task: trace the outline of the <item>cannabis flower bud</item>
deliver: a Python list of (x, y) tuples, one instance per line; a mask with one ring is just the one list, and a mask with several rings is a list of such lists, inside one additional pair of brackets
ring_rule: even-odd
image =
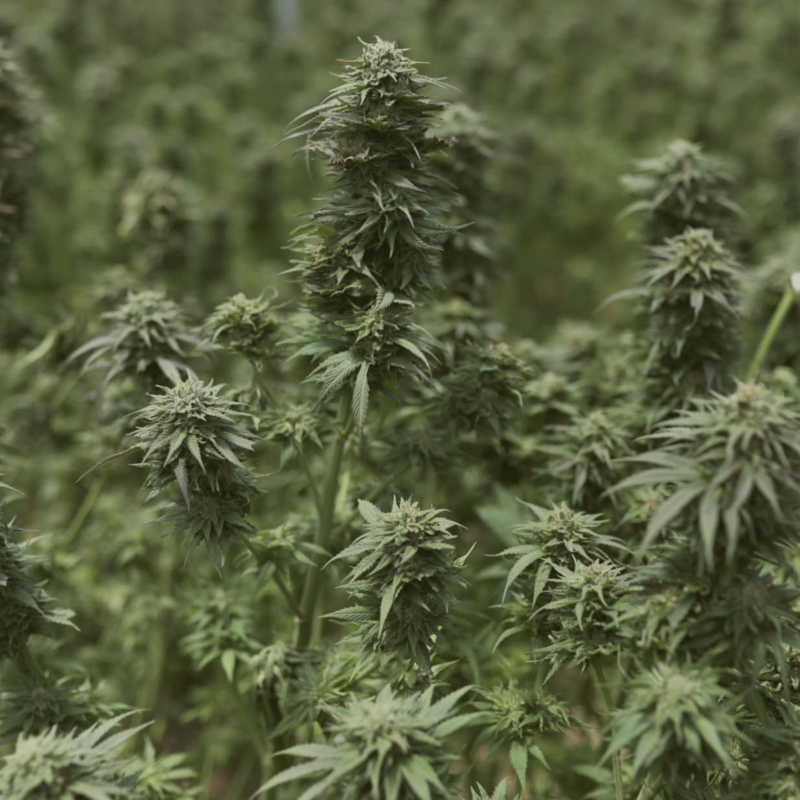
[(18, 659), (22, 656), (30, 635), (41, 631), (47, 622), (70, 625), (71, 612), (61, 609), (47, 609), (53, 601), (40, 584), (29, 575), (28, 570), (40, 560), (26, 552), (33, 540), (18, 543), (13, 541), (15, 530), (7, 525), (2, 518), (2, 510), (0, 506), (0, 610), (0, 663), (4, 658)]
[(6, 758), (0, 770), (0, 795), (5, 800), (102, 800), (130, 797), (133, 780), (127, 773), (132, 773), (130, 761), (115, 760), (111, 754), (146, 726), (131, 729), (109, 736), (110, 731), (129, 715), (125, 714), (96, 725), (82, 732), (61, 733), (55, 728), (34, 736), (19, 738), (14, 752)]
[(603, 495), (615, 482), (618, 465), (617, 459), (630, 453), (628, 443), (631, 434), (618, 424), (611, 413), (595, 410), (571, 424), (557, 426), (551, 451), (557, 457), (552, 466), (552, 471), (567, 480), (571, 490), (571, 502), (576, 506), (593, 510), (597, 508)]
[(692, 511), (696, 514), (698, 538), (696, 545), (699, 565), (705, 571), (713, 572), (722, 550), (725, 563), (730, 564), (742, 547), (741, 538), (747, 536), (746, 557), (755, 549), (765, 554), (778, 555), (780, 544), (794, 538), (794, 527), (787, 522), (787, 515), (800, 501), (800, 486), (795, 479), (800, 461), (800, 418), (790, 399), (759, 384), (739, 384), (735, 392), (727, 396), (714, 394), (710, 399), (696, 401), (695, 408), (682, 412), (652, 436), (664, 443), (660, 449), (636, 459), (651, 466), (619, 484), (617, 488), (648, 485), (671, 485), (670, 495), (651, 516), (646, 532), (645, 544), (652, 542), (673, 520)]
[(588, 564), (577, 562), (572, 569), (554, 565), (557, 576), (551, 589), (551, 600), (532, 616), (534, 628), (541, 626), (551, 642), (534, 653), (536, 660), (549, 660), (552, 664), (550, 676), (561, 666), (567, 664), (583, 669), (602, 657), (617, 654), (626, 636), (622, 621), (632, 601), (632, 589), (630, 577), (623, 568), (607, 560), (596, 560)]
[(205, 543), (209, 556), (218, 568), (227, 553), (231, 541), (253, 530), (245, 520), (255, 491), (252, 474), (236, 454), (253, 449), (254, 437), (237, 424), (237, 417), (241, 416), (234, 403), (220, 394), (222, 386), (190, 378), (166, 390), (160, 395), (151, 395), (153, 401), (136, 415), (136, 420), (142, 424), (134, 433), (137, 443), (133, 446), (143, 452), (141, 465), (149, 470), (144, 486), (149, 489), (148, 499), (153, 498), (174, 482), (178, 484), (184, 500), (167, 517), (175, 522), (176, 532), (183, 532), (189, 545), (189, 554), (201, 543)]
[(540, 689), (522, 689), (512, 682), (489, 689), (480, 689), (481, 699), (475, 702), (475, 707), (482, 712), (482, 721), (485, 726), (478, 739), (491, 741), (490, 756), (508, 746), (510, 759), (521, 787), (525, 787), (529, 753), (547, 767), (547, 762), (541, 749), (534, 741), (536, 737), (550, 733), (561, 733), (574, 723), (567, 706), (552, 695)]
[(103, 388), (120, 375), (136, 377), (143, 381), (146, 388), (152, 389), (165, 377), (174, 384), (181, 380), (181, 373), (193, 374), (183, 359), (199, 345), (196, 339), (189, 331), (185, 316), (180, 307), (161, 292), (146, 290), (138, 293), (130, 292), (117, 308), (100, 316), (108, 325), (105, 333), (91, 340), (71, 354), (69, 361), (85, 355), (84, 370), (100, 367), (106, 370)]
[(512, 530), (520, 543), (503, 551), (499, 556), (517, 556), (516, 560), (509, 572), (505, 588), (504, 597), (510, 588), (521, 576), (530, 576), (521, 592), (530, 599), (532, 608), (536, 605), (540, 594), (545, 590), (551, 578), (554, 566), (571, 567), (576, 560), (587, 564), (606, 555), (605, 548), (621, 548), (621, 542), (613, 537), (601, 534), (597, 530), (604, 522), (602, 517), (573, 510), (564, 504), (545, 509), (532, 504), (523, 504), (534, 513), (536, 519), (519, 524)]
[(8, 532), (0, 530), (0, 603), (2, 610), (0, 617), (0, 660), (17, 656), (25, 646), (30, 634), (36, 632), (45, 621), (45, 615), (40, 603), (43, 598), (41, 589), (26, 572), (26, 558), (23, 547), (10, 541)]
[(743, 276), (739, 264), (710, 229), (688, 229), (651, 250), (641, 276), (645, 306), (643, 312), (650, 325), (651, 348), (647, 361), (654, 394), (672, 396), (680, 400), (691, 394), (704, 394), (710, 389), (722, 390), (727, 385), (733, 360), (737, 352), (737, 341), (731, 330), (739, 316), (740, 286)]
[(334, 561), (358, 555), (359, 560), (348, 575), (344, 588), (362, 604), (332, 614), (335, 619), (360, 623), (355, 637), (365, 649), (381, 652), (387, 660), (398, 655), (409, 656), (424, 670), (430, 671), (430, 653), (440, 629), (446, 622), (451, 600), (450, 583), (465, 584), (458, 574), (464, 559), (456, 559), (453, 530), (458, 524), (441, 516), (443, 511), (435, 509), (424, 509), (412, 501), (394, 499), (391, 511), (383, 512), (364, 500), (359, 501), (359, 510), (366, 524), (366, 532), (336, 556)]
[(342, 800), (361, 800), (374, 797), (391, 798), (395, 800), (417, 800), (421, 797), (451, 798), (455, 788), (455, 775), (448, 769), (455, 757), (445, 749), (444, 739), (474, 722), (479, 714), (453, 714), (457, 703), (472, 687), (465, 687), (433, 703), (433, 688), (421, 693), (396, 697), (388, 684), (375, 699), (353, 700), (342, 708), (334, 708), (335, 721), (326, 731), (329, 744), (306, 744), (289, 748), (286, 753), (310, 760), (301, 766), (290, 768), (273, 777), (262, 789), (267, 790), (304, 776), (318, 776), (305, 795), (314, 798), (331, 786), (335, 786)]
[(486, 346), (472, 345), (463, 348), (453, 369), (442, 382), (445, 392), (438, 398), (435, 411), (442, 419), (444, 424), (457, 424), (471, 430), (484, 425), (497, 436), (501, 435), (503, 423), (520, 411), (523, 403), (522, 390), (531, 377), (529, 369), (503, 342)]
[(717, 235), (724, 235), (733, 222), (742, 212), (726, 193), (733, 179), (731, 168), (725, 161), (705, 153), (699, 145), (685, 140), (676, 140), (669, 144), (658, 157), (636, 161), (637, 173), (622, 177), (623, 186), (632, 194), (642, 197), (627, 208), (626, 213), (645, 212), (646, 240), (651, 244), (657, 244), (667, 238), (682, 234), (687, 227), (711, 228)]
[(208, 318), (204, 328), (212, 343), (229, 351), (240, 354), (258, 368), (267, 360), (275, 356), (276, 336), (279, 328), (274, 299), (261, 296), (257, 298), (248, 298), (240, 292), (218, 306)]
[(656, 782), (686, 782), (695, 774), (702, 777), (708, 770), (732, 764), (729, 741), (740, 737), (731, 708), (729, 695), (720, 685), (720, 675), (711, 668), (687, 664), (683, 666), (663, 663), (636, 677), (629, 687), (625, 707), (613, 714), (612, 721), (614, 734), (609, 751), (614, 752), (630, 747), (634, 753), (633, 770), (637, 779), (650, 776)]

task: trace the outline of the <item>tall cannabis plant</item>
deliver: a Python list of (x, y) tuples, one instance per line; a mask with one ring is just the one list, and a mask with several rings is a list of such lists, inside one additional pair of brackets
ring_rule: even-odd
[[(314, 366), (309, 378), (320, 386), (317, 405), (338, 398), (339, 409), (325, 478), (317, 495), (317, 546), (328, 547), (334, 521), (334, 508), (346, 443), (354, 429), (362, 437), (371, 398), (379, 394), (391, 396), (398, 379), (428, 380), (434, 340), (415, 322), (414, 309), (440, 282), (437, 272), (441, 236), (450, 229), (441, 219), (444, 186), (431, 167), (431, 155), (442, 148), (445, 142), (429, 134), (435, 114), (445, 106), (425, 95), (426, 90), (445, 86), (441, 81), (420, 74), (416, 65), (396, 44), (379, 39), (364, 46), (361, 56), (345, 65), (342, 82), (325, 101), (302, 116), (289, 138), (304, 137), (303, 151), (325, 161), (333, 186), (322, 206), (309, 214), (310, 221), (299, 229), (293, 243), (298, 255), (291, 271), (301, 283), (307, 311), (312, 315), (294, 339), (297, 348), (293, 356), (310, 358)], [(302, 620), (297, 642), (308, 644), (320, 582), (311, 570), (306, 576), (301, 599)]]
[(357, 429), (363, 429), (371, 393), (387, 391), (398, 377), (425, 379), (433, 342), (413, 320), (414, 303), (425, 299), (439, 283), (436, 269), (441, 236), (449, 228), (439, 219), (443, 186), (430, 165), (431, 154), (444, 146), (444, 141), (429, 135), (433, 115), (444, 106), (423, 94), (427, 88), (445, 86), (441, 81), (420, 75), (416, 66), (396, 44), (379, 39), (366, 45), (360, 58), (346, 64), (341, 85), (321, 104), (305, 114), (291, 136), (307, 139), (302, 149), (326, 161), (334, 188), (324, 206), (309, 213), (310, 222), (299, 231), (294, 242), (299, 254), (293, 270), (301, 282), (307, 306), (317, 320), (302, 337), (306, 342), (295, 355), (311, 357), (317, 364), (311, 376), (320, 384), (320, 400), (333, 396), (348, 397)]

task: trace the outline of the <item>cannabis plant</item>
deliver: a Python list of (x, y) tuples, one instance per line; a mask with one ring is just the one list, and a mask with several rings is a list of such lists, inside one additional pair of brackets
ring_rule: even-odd
[(130, 448), (142, 452), (141, 467), (148, 470), (144, 485), (149, 490), (148, 499), (152, 499), (174, 484), (179, 488), (181, 497), (164, 518), (173, 522), (175, 532), (183, 535), (188, 557), (202, 542), (212, 561), (219, 570), (232, 542), (247, 537), (254, 529), (247, 519), (255, 489), (252, 474), (236, 454), (253, 450), (253, 437), (236, 423), (241, 413), (221, 392), (221, 386), (190, 378), (153, 397), (152, 403), (139, 412), (137, 419), (141, 424), (133, 434), (137, 442)]
[(432, 116), (444, 106), (422, 94), (429, 87), (443, 87), (442, 82), (419, 74), (414, 63), (395, 44), (377, 39), (359, 58), (346, 64), (343, 83), (321, 104), (305, 114), (291, 136), (306, 138), (305, 151), (326, 161), (335, 188), (326, 205), (310, 213), (310, 222), (299, 231), (294, 241), (299, 255), (294, 267), (317, 322), (302, 334), (297, 356), (309, 356), (317, 363), (311, 377), (320, 385), (320, 400), (333, 396), (347, 397), (357, 429), (363, 429), (371, 393), (385, 392), (399, 376), (423, 380), (430, 368), (433, 341), (412, 319), (414, 305), (440, 283), (436, 271), (441, 237), (450, 228), (437, 217), (437, 203), (445, 189), (430, 165), (431, 154), (445, 145), (442, 140), (427, 135)]

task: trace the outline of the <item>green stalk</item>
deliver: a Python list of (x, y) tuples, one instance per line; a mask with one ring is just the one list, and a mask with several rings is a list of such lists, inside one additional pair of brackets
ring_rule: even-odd
[(223, 800), (239, 800), (243, 795), (244, 789), (251, 775), (256, 764), (256, 760), (251, 754), (242, 758), (234, 774)]
[[(273, 573), (272, 577), (294, 614), (299, 618), (302, 614), (293, 594), (287, 586), (276, 567)], [(244, 533), (240, 533), (239, 538), (252, 555), (259, 566), (263, 566), (268, 562), (263, 553), (261, 553)]]
[[(168, 645), (171, 639), (171, 616), (163, 608), (149, 639), (147, 655), (148, 667), (148, 676), (139, 692), (138, 703), (139, 708), (148, 711), (156, 712), (166, 671)], [(158, 590), (161, 597), (172, 597), (174, 593), (174, 571), (180, 557), (176, 541), (172, 538), (165, 541), (164, 557), (166, 564), (161, 565)], [(159, 741), (165, 730), (166, 720), (162, 718), (157, 720), (150, 733), (154, 740)]]
[[(602, 664), (599, 661), (591, 667), (595, 675), (595, 680), (603, 697), (605, 707), (606, 715), (609, 719), (615, 707), (614, 699), (606, 678)], [(615, 753), (613, 757), (613, 770), (615, 786), (615, 800), (624, 800), (623, 780), (620, 753)]]
[(36, 678), (37, 682), (44, 684), (47, 679), (44, 671), (33, 654), (27, 642), (19, 653), (17, 659), (19, 668), (24, 668), (32, 675)]
[(746, 373), (746, 382), (750, 382), (755, 378), (761, 367), (777, 334), (789, 311), (796, 296), (793, 286), (790, 285), (784, 293), (765, 331)]
[(320, 496), (316, 481), (310, 468), (310, 465), (304, 451), (296, 441), (293, 441), (294, 448), (300, 460), (307, 478), (309, 486), (313, 496), (318, 515), (321, 513), (322, 505), (322, 500)]
[[(365, 498), (369, 502), (374, 502), (403, 472), (398, 470), (387, 477), (377, 486), (369, 492)], [(337, 526), (334, 532), (334, 537), (337, 537), (347, 531), (359, 515), (359, 510), (355, 508), (341, 524)]]
[[(341, 396), (336, 427), (336, 434), (322, 496), (317, 529), (316, 544), (324, 550), (329, 543), (333, 527), (335, 504), (338, 489), (345, 446), (353, 428), (353, 420), (351, 410), (351, 392), (345, 391)], [(307, 649), (312, 639), (317, 601), (321, 584), (321, 580), (317, 569), (309, 568), (306, 574), (301, 601), (302, 612), (299, 624), (295, 631), (295, 646), (301, 650)]]
[(70, 523), (69, 527), (64, 535), (65, 545), (71, 545), (76, 541), (102, 490), (105, 480), (104, 475), (93, 483)]

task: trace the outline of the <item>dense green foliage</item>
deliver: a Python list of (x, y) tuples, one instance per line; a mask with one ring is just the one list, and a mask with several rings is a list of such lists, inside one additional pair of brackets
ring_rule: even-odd
[(600, 800), (800, 799), (800, 366), (798, 244), (800, 131), (795, 105), (800, 13), (789, 0), (675, 0), (657, 7), (628, 0), (480, 4), (477, 0), (339, 1), (315, 5), (293, 0), (56, 1), (46, 5), (10, 0), (0, 8), (0, 425), (4, 477), (0, 487), (0, 796), (14, 800), (345, 799)]

